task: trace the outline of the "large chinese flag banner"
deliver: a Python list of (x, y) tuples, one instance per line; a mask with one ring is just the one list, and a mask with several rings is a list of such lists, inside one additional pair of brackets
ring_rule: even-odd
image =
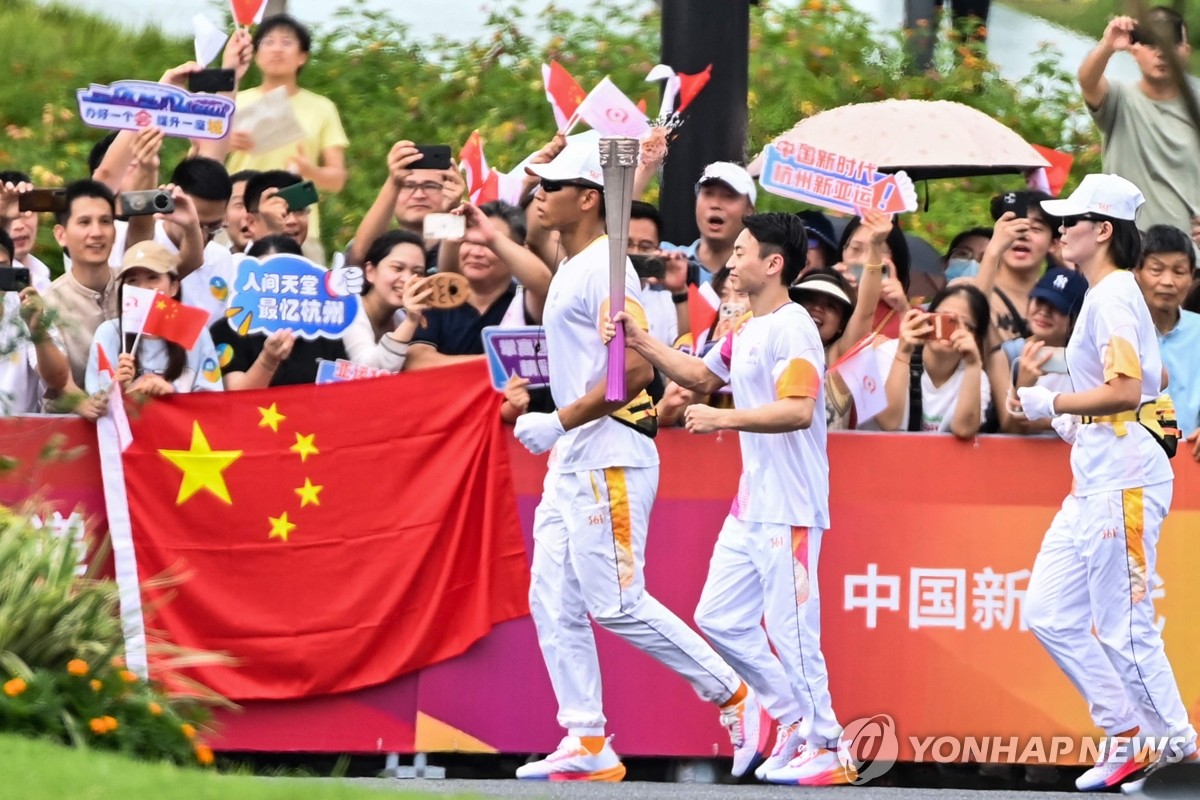
[(186, 575), (168, 603), (147, 588), (143, 607), (156, 610), (146, 625), (165, 629), (178, 645), (227, 652), (239, 660), (238, 666), (199, 668), (194, 677), (236, 700), (297, 698), (374, 686), (464, 652), (497, 623), (527, 614), (528, 569), (499, 414), (500, 396), (491, 389), (482, 363), (449, 368), (328, 386), (175, 397), (146, 405), (132, 422), (134, 441), (123, 460), (138, 575), (144, 581), (169, 571)]

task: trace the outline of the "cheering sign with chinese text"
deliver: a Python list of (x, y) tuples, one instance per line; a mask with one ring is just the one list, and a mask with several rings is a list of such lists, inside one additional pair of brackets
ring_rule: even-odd
[(108, 85), (92, 84), (89, 88), (77, 90), (80, 119), (90, 127), (119, 130), (139, 130), (152, 126), (162, 129), (166, 135), (194, 139), (222, 139), (228, 134), (235, 107), (234, 100), (215, 94), (194, 94), (167, 84), (136, 80), (125, 80)]
[(549, 386), (549, 374), (544, 331), (541, 327), (529, 326), (506, 328), (492, 326), (482, 330), (482, 338), (487, 357), (492, 384), (498, 390), (504, 389), (510, 377), (515, 376), (529, 380), (529, 388)]
[(767, 146), (765, 165), (759, 179), (764, 189), (776, 195), (850, 214), (857, 214), (859, 209), (872, 208), (887, 213), (914, 211), (917, 207), (917, 196), (911, 180), (903, 171), (891, 175), (879, 173), (875, 165), (806, 145), (782, 141)]
[(286, 254), (275, 254), (261, 261), (247, 257), (240, 262), (226, 315), (230, 325), (241, 334), (273, 332), (286, 329), (303, 338), (340, 338), (350, 326), (359, 312), (359, 303), (355, 286), (361, 289), (361, 269), (349, 268), (329, 271), (302, 257)]
[(330, 360), (324, 359), (317, 359), (318, 368), (316, 380), (317, 385), (386, 376), (393, 374), (389, 370), (366, 366), (343, 359)]

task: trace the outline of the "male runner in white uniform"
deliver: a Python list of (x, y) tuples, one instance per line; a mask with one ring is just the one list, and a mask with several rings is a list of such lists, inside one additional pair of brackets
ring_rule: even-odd
[(841, 730), (833, 711), (825, 662), (820, 649), (820, 617), (817, 566), (823, 531), (829, 527), (829, 481), (823, 389), (824, 351), (818, 330), (804, 308), (790, 301), (787, 289), (804, 267), (808, 237), (801, 221), (792, 214), (769, 213), (746, 216), (729, 263), (733, 288), (748, 295), (751, 311), (702, 359), (669, 348), (642, 333), (632, 316), (619, 314), (630, 346), (679, 385), (706, 395), (728, 383), (732, 386), (735, 409), (720, 409), (696, 403), (685, 410), (686, 427), (693, 433), (738, 430), (743, 468), (734, 504), (720, 533), (695, 618), (701, 629), (750, 684), (780, 726), (774, 752), (755, 774), (769, 782), (808, 785), (846, 784), (858, 779), (855, 769), (838, 758)]
[[(601, 340), (602, 321), (608, 316), (610, 274), (597, 136), (573, 140), (551, 163), (528, 167), (542, 181), (535, 207), (544, 228), (558, 231), (565, 256), (552, 282), (543, 314), (551, 385), (557, 412), (526, 414), (518, 419), (514, 434), (534, 454), (552, 449), (542, 500), (536, 512), (530, 603), (541, 647), (559, 705), (558, 721), (568, 733), (552, 755), (519, 768), (518, 779), (620, 781), (626, 772), (605, 734), (598, 658), (588, 616), (685, 677), (702, 698), (720, 705), (735, 748), (733, 775), (743, 775), (764, 757), (769, 728), (761, 725), (763, 713), (752, 691), (695, 631), (649, 594), (644, 588), (643, 559), (649, 516), (657, 486), (659, 460), (652, 438), (656, 429), (655, 409), (645, 389), (654, 376), (651, 366), (634, 352), (626, 351), (626, 382), (632, 402), (606, 402), (607, 349)], [(638, 278), (626, 260), (627, 309), (645, 326)]]

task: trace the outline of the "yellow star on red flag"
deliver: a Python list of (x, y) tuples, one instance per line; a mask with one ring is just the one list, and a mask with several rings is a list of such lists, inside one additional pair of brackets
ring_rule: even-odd
[(222, 473), (242, 455), (242, 451), (213, 451), (198, 422), (194, 420), (191, 444), (189, 450), (159, 450), (160, 454), (183, 472), (183, 476), (176, 502), (180, 506), (203, 488), (227, 504), (232, 505), (232, 500)]
[(269, 427), (274, 432), (278, 433), (279, 423), (287, 418), (286, 416), (279, 412), (276, 403), (272, 403), (268, 408), (258, 407), (261, 417), (258, 427)]
[(304, 486), (293, 490), (300, 498), (301, 508), (311, 504), (314, 505), (320, 505), (318, 494), (325, 488), (321, 485), (313, 485), (310, 479), (305, 478)]
[(296, 433), (296, 442), (289, 450), (300, 455), (302, 462), (306, 462), (309, 455), (315, 455), (320, 453), (314, 442), (315, 434), (303, 435)]
[(268, 520), (271, 526), (271, 530), (269, 534), (268, 538), (281, 538), (284, 542), (288, 541), (289, 534), (297, 527), (295, 523), (290, 522), (286, 510), (278, 518), (268, 516)]

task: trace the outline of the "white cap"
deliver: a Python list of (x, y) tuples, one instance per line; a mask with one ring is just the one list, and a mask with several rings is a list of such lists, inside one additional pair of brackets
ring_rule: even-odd
[(600, 133), (594, 131), (590, 131), (570, 137), (564, 149), (548, 164), (531, 164), (525, 167), (527, 173), (546, 180), (555, 181), (573, 181), (580, 180), (592, 183), (600, 188), (604, 187), (603, 172), (600, 165), (599, 148)]
[(1048, 216), (1063, 218), (1091, 213), (1116, 219), (1134, 221), (1137, 209), (1146, 201), (1142, 193), (1130, 180), (1112, 174), (1090, 174), (1085, 176), (1073, 193), (1066, 199), (1042, 201), (1041, 207)]
[(756, 187), (753, 179), (745, 168), (731, 162), (714, 162), (707, 166), (697, 183), (695, 188), (697, 195), (702, 187), (712, 182), (720, 182), (725, 184), (737, 193), (748, 197), (753, 206), (756, 202)]

